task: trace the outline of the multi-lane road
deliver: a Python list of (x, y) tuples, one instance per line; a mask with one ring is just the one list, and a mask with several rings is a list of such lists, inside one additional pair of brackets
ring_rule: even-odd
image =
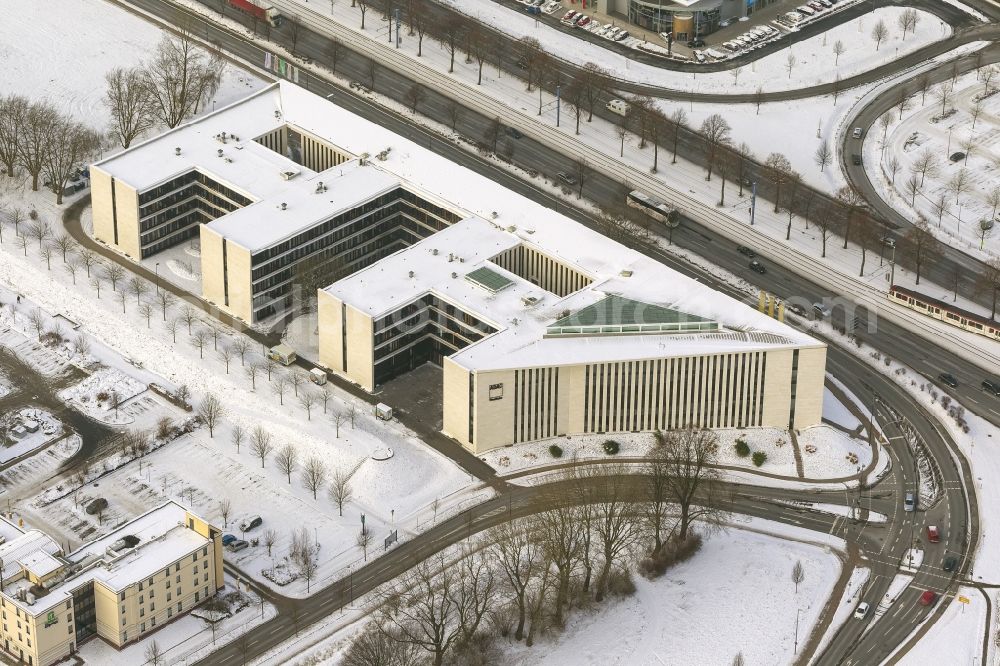
[[(942, 527), (943, 543), (927, 547), (928, 557), (911, 584), (884, 616), (870, 619), (871, 629), (861, 636), (859, 623), (843, 625), (820, 658), (823, 663), (868, 663), (885, 657), (898, 645), (903, 645), (925, 611), (940, 615), (942, 606), (928, 611), (914, 602), (924, 588), (946, 594), (954, 592), (958, 580), (968, 568), (970, 554), (978, 538), (978, 515), (967, 465), (955, 466), (954, 442), (905, 392), (847, 351), (831, 345), (828, 360), (830, 370), (871, 407), (876, 405), (889, 441), (892, 472), (867, 492), (871, 510), (886, 514), (890, 521), (880, 526), (809, 512), (780, 503), (781, 499), (802, 498), (801, 492), (743, 486), (734, 487), (730, 510), (830, 532), (856, 543), (874, 575), (862, 598), (875, 603), (883, 596), (913, 535), (920, 537), (929, 521)], [(221, 664), (236, 663), (277, 646), (302, 627), (329, 615), (353, 598), (402, 573), (413, 564), (447, 546), (505, 520), (542, 510), (564, 494), (551, 484), (528, 487), (500, 484), (501, 495), (437, 526), (303, 601), (278, 600), (282, 614), (255, 630), (248, 640), (222, 648), (202, 663)], [(320, 95), (333, 95), (337, 103), (421, 143), (520, 192), (566, 212), (587, 225), (595, 222), (559, 200), (486, 161), (438, 138), (408, 120), (305, 72), (301, 84)], [(916, 488), (914, 457), (896, 417), (905, 418), (921, 438), (926, 454), (938, 462), (942, 494), (936, 503), (912, 513), (902, 512), (902, 493)], [(674, 241), (750, 278), (743, 259), (730, 243), (687, 219), (674, 236)], [(187, 27), (226, 50), (233, 57), (251, 64), (263, 63), (261, 47), (198, 17), (187, 16)], [(782, 296), (818, 300), (826, 294), (802, 278), (776, 265), (756, 281), (763, 287)], [(526, 137), (517, 143), (518, 161), (549, 174), (566, 167), (565, 157)], [(895, 350), (912, 347), (912, 333), (881, 322), (874, 333), (864, 335), (872, 346)], [(587, 183), (588, 198), (606, 202), (621, 201), (622, 184), (595, 174)], [(733, 293), (710, 274), (697, 269), (654, 247), (639, 248), (677, 269)], [(922, 342), (917, 356), (906, 360), (932, 378), (946, 354)], [(459, 130), (468, 136), (481, 136), (490, 121), (470, 111), (461, 118)], [(171, 21), (178, 20), (176, 8), (158, 0), (128, 0)], [(385, 70), (379, 72), (380, 87), (404, 92), (411, 83), (401, 73)], [(366, 77), (367, 61), (361, 58), (343, 58), (337, 66), (357, 81)], [(962, 566), (952, 575), (939, 569), (945, 549), (959, 554)], [(299, 51), (322, 53), (323, 37), (301, 38)], [(843, 492), (839, 490), (809, 494), (809, 499), (843, 504)], [(443, 111), (447, 100), (430, 92), (425, 108)], [(978, 373), (974, 365), (958, 370), (950, 365), (950, 372)]]

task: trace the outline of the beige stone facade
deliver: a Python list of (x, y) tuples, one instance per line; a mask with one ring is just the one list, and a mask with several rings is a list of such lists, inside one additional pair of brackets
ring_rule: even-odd
[(9, 539), (0, 547), (4, 570), (3, 590), (0, 594), (0, 645), (5, 653), (25, 664), (48, 666), (74, 653), (81, 643), (98, 636), (118, 649), (139, 640), (212, 597), (224, 585), (221, 531), (174, 503), (168, 503), (128, 523), (107, 536), (64, 556), (56, 543), (38, 531), (23, 532), (5, 520), (0, 528)]

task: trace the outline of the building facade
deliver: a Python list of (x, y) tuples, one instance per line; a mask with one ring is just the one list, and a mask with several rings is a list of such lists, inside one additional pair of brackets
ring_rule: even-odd
[(209, 599), (224, 585), (221, 539), (221, 531), (172, 501), (139, 517), (106, 536), (65, 555), (53, 539), (35, 530), (24, 531), (3, 518), (0, 530), (5, 539), (0, 549), (4, 581), (0, 593), (0, 641), (7, 655), (29, 665), (47, 666), (69, 657), (85, 642), (97, 636), (117, 648), (145, 638), (152, 632)]

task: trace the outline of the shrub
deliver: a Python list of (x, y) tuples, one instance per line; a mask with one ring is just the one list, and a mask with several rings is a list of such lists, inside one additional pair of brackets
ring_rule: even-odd
[(745, 440), (742, 437), (736, 440), (735, 449), (737, 455), (742, 458), (749, 456), (751, 452), (749, 446)]
[(618, 569), (611, 573), (608, 580), (607, 589), (608, 595), (621, 596), (631, 596), (635, 594), (636, 590), (635, 584), (628, 570)]
[(758, 451), (753, 453), (752, 459), (754, 466), (760, 467), (763, 465), (767, 458), (766, 452)]
[(669, 539), (662, 546), (660, 550), (641, 560), (638, 567), (641, 574), (650, 579), (654, 579), (673, 566), (690, 558), (699, 550), (702, 544), (702, 538), (698, 533), (691, 531), (684, 541), (679, 541), (674, 538)]
[(618, 453), (620, 449), (620, 445), (617, 441), (613, 440), (606, 440), (603, 445), (603, 449), (607, 455), (614, 455)]
[(553, 458), (559, 458), (563, 455), (563, 450), (560, 446), (553, 444), (548, 447), (549, 452)]
[(96, 396), (96, 400), (99, 402), (103, 402), (108, 400), (110, 396), (109, 396), (107, 392), (103, 391), (100, 391)]

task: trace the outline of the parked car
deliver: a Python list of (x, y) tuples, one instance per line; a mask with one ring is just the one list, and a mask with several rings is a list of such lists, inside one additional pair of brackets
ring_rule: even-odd
[(907, 492), (904, 497), (904, 512), (911, 512), (915, 511), (916, 501), (914, 493), (910, 492)]
[(806, 309), (802, 305), (794, 303), (787, 306), (787, 309), (793, 313), (801, 317), (806, 317), (807, 313)]
[(691, 48), (700, 48), (705, 46), (706, 44), (704, 40), (700, 38), (695, 38), (687, 41), (687, 46)]
[(943, 561), (942, 565), (942, 569), (947, 572), (954, 571), (957, 565), (957, 558), (953, 556), (947, 556)]
[(573, 22), (578, 14), (575, 10), (570, 10), (562, 17), (561, 22), (568, 24)]
[(757, 256), (755, 251), (747, 246), (740, 245), (737, 247), (737, 251), (751, 259), (753, 259)]
[(813, 303), (813, 311), (821, 318), (825, 318), (829, 317), (831, 313), (831, 309), (823, 303)]
[(935, 602), (937, 595), (933, 590), (925, 590), (919, 599), (918, 603), (922, 606), (929, 606)]
[(606, 104), (606, 108), (616, 114), (625, 117), (629, 114), (631, 107), (629, 103), (621, 99), (612, 99)]
[(938, 379), (943, 383), (955, 389), (958, 385), (958, 380), (951, 374), (946, 372), (938, 375)]
[(1000, 380), (990, 379), (985, 379), (981, 385), (982, 389), (995, 396), (1000, 397)]
[(253, 516), (241, 522), (239, 526), (241, 531), (245, 532), (254, 529), (262, 524), (262, 518), (259, 516)]
[(940, 543), (940, 533), (937, 526), (932, 525), (928, 525), (926, 529), (927, 534), (927, 538), (930, 543)]
[(578, 182), (575, 178), (564, 172), (558, 172), (557, 175), (558, 179), (566, 185), (569, 186), (573, 186)]
[(104, 511), (108, 507), (109, 503), (105, 498), (101, 497), (102, 498), (96, 498), (86, 505), (85, 510), (87, 514), (94, 515)]
[(234, 542), (234, 541), (239, 540), (234, 535), (230, 534), (223, 534), (221, 542), (223, 546), (227, 546)]
[(894, 239), (885, 235), (881, 240), (882, 245), (888, 248), (896, 248), (896, 243)]
[(630, 34), (626, 31), (622, 30), (615, 38), (615, 41), (619, 41), (617, 42), (623, 41), (628, 38), (629, 38)]
[(576, 26), (582, 28), (586, 27), (591, 21), (590, 17), (584, 15), (579, 18), (576, 22)]
[(752, 260), (749, 264), (750, 269), (760, 274), (765, 274), (766, 270), (765, 266), (760, 262), (756, 260)]
[(960, 151), (956, 151), (949, 156), (949, 160), (954, 163), (960, 162), (965, 159), (967, 153)]
[(870, 604), (866, 602), (862, 602), (858, 604), (853, 616), (857, 619), (865, 619), (870, 609)]
[(242, 550), (248, 548), (249, 544), (246, 540), (236, 539), (227, 546), (228, 549), (233, 552), (238, 552)]

